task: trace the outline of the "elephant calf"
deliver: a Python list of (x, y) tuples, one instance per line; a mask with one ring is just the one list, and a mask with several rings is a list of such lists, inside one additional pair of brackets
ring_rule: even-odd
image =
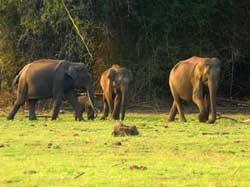
[[(97, 118), (97, 113), (92, 109), (90, 100), (89, 99), (87, 95), (82, 95), (78, 96), (78, 101), (80, 105), (80, 109), (81, 113), (86, 112), (87, 116), (88, 121), (89, 120), (93, 120), (96, 116)], [(101, 108), (102, 104), (99, 97), (98, 96), (94, 96), (95, 100), (95, 107), (97, 107), (98, 112), (100, 108)], [(75, 120), (77, 120), (77, 116), (75, 114)]]
[[(87, 116), (88, 121), (89, 120), (93, 120), (95, 118), (95, 114), (93, 108), (92, 110), (91, 104), (89, 100), (88, 96), (82, 95), (80, 96), (78, 96), (78, 100), (80, 105), (80, 111), (81, 113), (86, 112)], [(77, 116), (75, 114), (75, 120), (77, 120)]]
[(104, 105), (103, 109), (104, 111), (103, 115), (100, 119), (106, 119), (109, 113), (110, 113), (111, 118), (117, 120), (120, 118), (120, 112), (121, 114), (121, 120), (124, 120), (126, 107), (128, 101), (128, 97), (129, 85), (133, 79), (132, 72), (129, 70), (118, 65), (113, 65), (113, 66), (102, 73), (101, 77), (100, 82), (103, 92), (103, 101)]
[[(173, 121), (178, 110), (180, 117), (180, 121), (185, 122), (186, 120), (183, 111), (181, 101), (193, 101), (198, 107), (200, 112), (198, 117), (200, 122), (204, 122), (213, 123), (216, 121), (216, 95), (217, 85), (219, 80), (220, 70), (220, 61), (216, 58), (211, 58), (191, 57), (191, 58), (178, 62), (172, 69), (170, 73), (169, 82), (170, 87), (172, 95), (174, 99), (170, 112), (169, 121)], [(208, 121), (209, 113), (211, 111), (211, 117)]]

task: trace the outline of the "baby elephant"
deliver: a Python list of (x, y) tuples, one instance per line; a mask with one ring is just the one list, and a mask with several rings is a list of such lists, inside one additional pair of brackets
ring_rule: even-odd
[[(199, 109), (199, 114), (198, 118), (200, 122), (204, 122), (208, 121), (208, 123), (214, 123), (216, 119), (216, 92), (219, 79), (220, 71), (220, 61), (216, 58), (211, 58), (191, 57), (191, 58), (181, 61), (174, 66), (170, 72), (169, 83), (171, 91), (174, 101), (171, 108), (169, 117), (169, 121), (174, 121), (177, 110), (179, 113), (181, 122), (186, 122), (181, 103), (184, 101), (192, 101), (196, 104)], [(209, 112), (211, 112), (211, 117), (209, 120)]]
[[(87, 95), (86, 96), (84, 95), (80, 95), (82, 96), (78, 96), (78, 101), (80, 105), (80, 110), (81, 114), (84, 112), (86, 112), (87, 116), (87, 119), (90, 120), (94, 120), (95, 116), (94, 110), (92, 109), (90, 101)], [(75, 120), (78, 120), (77, 116), (75, 114)]]

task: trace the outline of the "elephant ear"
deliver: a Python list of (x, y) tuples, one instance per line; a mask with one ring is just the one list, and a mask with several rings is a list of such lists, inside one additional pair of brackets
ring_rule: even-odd
[(205, 64), (207, 63), (198, 63), (195, 68), (194, 76), (195, 80), (195, 81), (199, 81), (197, 80), (201, 81), (202, 77), (205, 73), (206, 70), (207, 72), (207, 67), (209, 67)]
[(219, 69), (221, 68), (221, 62), (218, 58), (214, 57), (210, 59), (212, 60), (210, 61), (214, 64), (213, 65)]
[(76, 74), (73, 67), (68, 63), (65, 63), (64, 66), (64, 93), (67, 93), (68, 91), (73, 89), (74, 85), (74, 81)]
[(66, 93), (74, 88), (74, 82), (71, 76), (70, 76), (66, 73), (65, 72), (64, 79), (64, 93)]
[(74, 67), (75, 66), (68, 65), (65, 69), (65, 74), (70, 77), (74, 80), (76, 79), (77, 72), (76, 71)]
[(107, 75), (107, 76), (110, 81), (114, 81), (115, 80), (116, 72), (115, 70), (111, 69), (109, 69)]
[(204, 71), (209, 74), (211, 73), (210, 71), (214, 72), (218, 71), (216, 72), (219, 72), (221, 68), (221, 63), (219, 59), (215, 57), (211, 58), (208, 58), (206, 59), (204, 65), (205, 63), (205, 66)]

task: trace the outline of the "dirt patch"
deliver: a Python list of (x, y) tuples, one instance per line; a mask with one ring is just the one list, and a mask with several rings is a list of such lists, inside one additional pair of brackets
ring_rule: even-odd
[(202, 135), (229, 135), (229, 132), (202, 132)]
[(132, 170), (146, 170), (147, 168), (147, 167), (140, 165), (141, 166), (135, 165), (129, 166), (129, 169)]
[(139, 133), (136, 127), (137, 126), (128, 126), (121, 123), (120, 123), (116, 125), (115, 125), (113, 129), (112, 135), (114, 136), (118, 136), (133, 135), (138, 135)]
[(38, 172), (34, 170), (28, 170), (23, 172), (25, 173), (23, 174), (36, 174)]
[(47, 147), (50, 148), (51, 148), (53, 144), (52, 143), (48, 143)]

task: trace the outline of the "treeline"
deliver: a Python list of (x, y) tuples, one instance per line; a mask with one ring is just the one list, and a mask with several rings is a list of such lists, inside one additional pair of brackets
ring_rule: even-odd
[(244, 0), (184, 0), (63, 0), (80, 31), (88, 48), (86, 48), (76, 31), (67, 13), (62, 0), (0, 0), (0, 78), (3, 88), (9, 88), (13, 78), (23, 65), (37, 59), (43, 58), (64, 59), (77, 62), (83, 62), (87, 64), (95, 79), (95, 88), (99, 89), (99, 77), (103, 70), (115, 63), (131, 69), (135, 78), (133, 88), (137, 96), (147, 99), (169, 95), (168, 80), (168, 75), (171, 68), (176, 62), (194, 55), (201, 56), (216, 56), (221, 59), (223, 66), (222, 79), (220, 89), (220, 95), (234, 97), (250, 96), (250, 38), (249, 34), (250, 28), (250, 0)]

